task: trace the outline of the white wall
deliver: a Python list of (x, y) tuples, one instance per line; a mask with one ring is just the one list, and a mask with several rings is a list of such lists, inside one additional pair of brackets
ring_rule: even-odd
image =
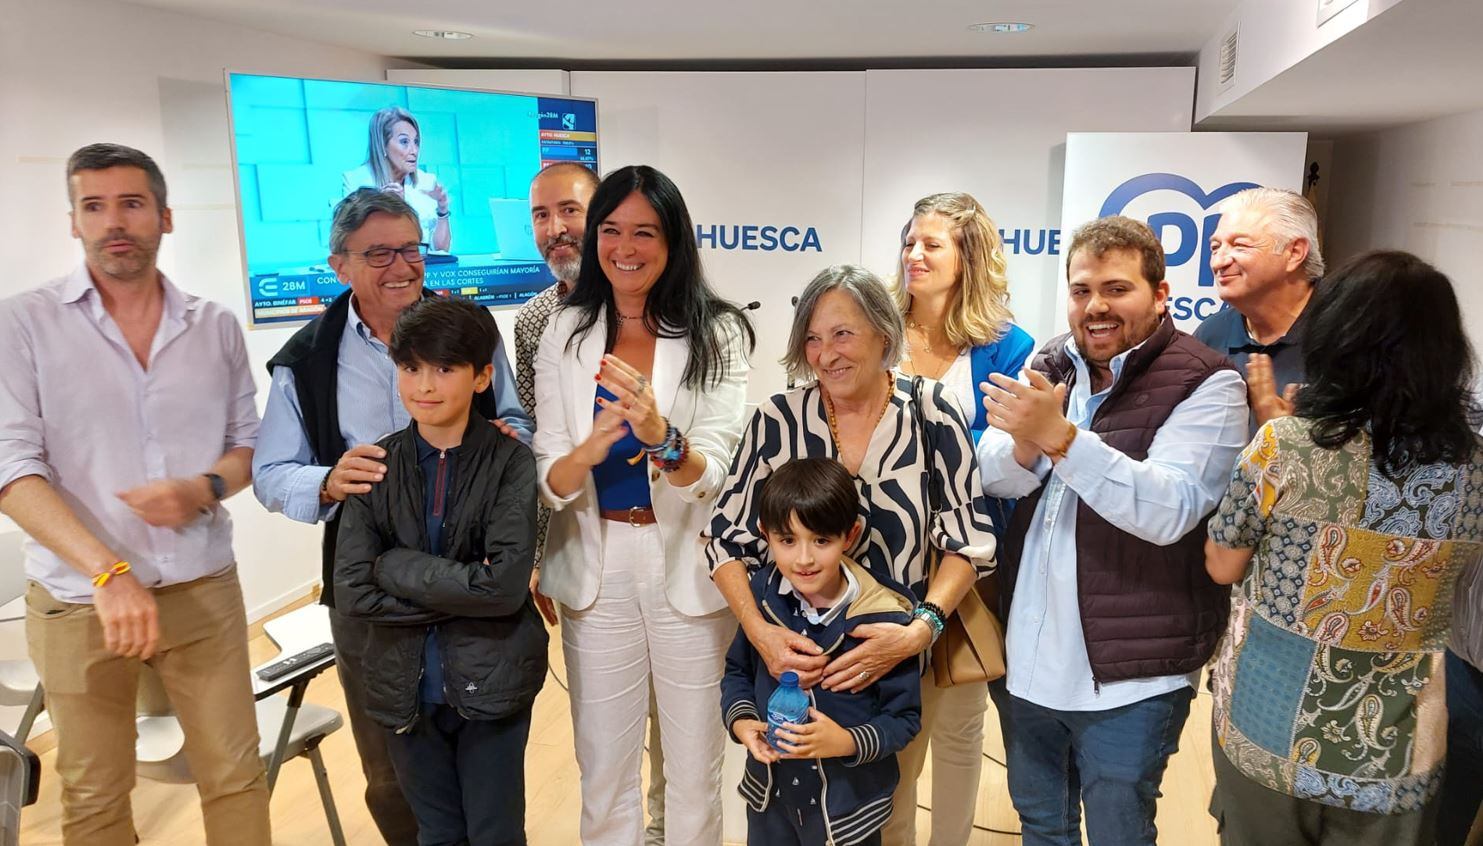
[[(941, 191), (967, 191), (975, 196), (1005, 234), (1012, 306), (1017, 322), (1040, 342), (1065, 330), (1064, 313), (1055, 306), (1056, 292), (1063, 287), (1056, 253), (1028, 253), (1060, 228), (1067, 134), (1071, 132), (1186, 132), (1190, 127), (1193, 68), (1106, 68), (867, 71), (866, 159), (863, 192), (863, 262), (888, 279), (896, 270), (900, 231), (917, 199)], [(1061, 232), (1061, 250), (1069, 240), (1070, 232)], [(1025, 245), (1010, 244), (1014, 232)]]
[[(1031, 243), (1044, 243), (1059, 226), (1065, 137), (1068, 131), (1186, 131), (1190, 128), (1194, 74), (1192, 68), (936, 70), (798, 73), (570, 72), (569, 94), (597, 98), (603, 171), (639, 161), (663, 168), (681, 186), (696, 224), (815, 227), (822, 250), (726, 250), (701, 242), (708, 275), (723, 295), (739, 303), (757, 301), (758, 348), (749, 393), (754, 402), (785, 386), (778, 364), (792, 314), (790, 301), (816, 272), (835, 262), (862, 262), (886, 278), (894, 272), (900, 231), (916, 198), (944, 190), (966, 190), (979, 198), (999, 225)], [(1053, 308), (1057, 256), (1009, 250), (1012, 303), (1019, 321), (1037, 337), (1046, 338), (1062, 325)], [(560, 84), (555, 71), (421, 71), (392, 73), (392, 80), (499, 88)]]
[[(1404, 0), (1355, 0), (1321, 25), (1317, 21), (1318, 0), (1244, 0), (1205, 44), (1198, 56), (1198, 81), (1195, 122), (1202, 122), (1290, 68)], [(1219, 64), (1222, 45), (1233, 26), (1239, 26), (1237, 74), (1227, 89), (1219, 86)]]
[[(113, 1), (50, 0), (34, 3), (7, 3), (0, 44), (0, 100), (9, 119), (0, 122), (0, 181), (10, 202), (0, 204), (0, 224), (11, 250), (6, 273), (0, 276), (0, 297), (8, 296), (64, 273), (80, 262), (81, 252), (68, 233), (64, 162), (72, 150), (90, 142), (114, 140), (153, 154), (167, 175), (176, 228), (162, 247), (161, 266), (182, 288), (229, 306), (240, 318), (245, 316), (244, 290), (227, 129), (224, 70), (381, 80), (387, 68), (384, 58)], [(319, 575), (318, 530), (267, 513), (247, 491), (229, 502), (236, 526), (236, 546), (249, 616), (256, 618), (306, 591)], [(262, 403), (266, 396), (265, 361), (289, 335), (289, 329), (251, 331), (247, 339)]]
[(1407, 250), (1434, 264), (1451, 278), (1461, 305), (1465, 326), (1476, 345), (1483, 341), (1483, 272), (1479, 272), (1483, 251), (1483, 133), (1483, 110), (1335, 140), (1333, 151), (1325, 255), (1330, 267), (1365, 250), (1387, 248)]
[(820, 270), (831, 264), (860, 261), (861, 176), (864, 156), (865, 74), (855, 73), (706, 73), (572, 72), (572, 95), (598, 98), (600, 154), (604, 171), (635, 163), (653, 164), (671, 177), (682, 190), (695, 225), (703, 227), (762, 226), (815, 228), (822, 249), (791, 252), (712, 248), (701, 242), (706, 274), (722, 295), (739, 304), (761, 302), (761, 309), (750, 316), (758, 336), (748, 397), (754, 403), (785, 387), (779, 363), (793, 314), (790, 299)]

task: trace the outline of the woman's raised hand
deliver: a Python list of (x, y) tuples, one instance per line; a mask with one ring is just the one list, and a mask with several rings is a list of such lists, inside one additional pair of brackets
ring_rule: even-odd
[(653, 446), (665, 441), (669, 423), (659, 412), (653, 390), (648, 378), (618, 357), (609, 354), (604, 356), (597, 379), (600, 385), (615, 396), (616, 400), (598, 399), (605, 411), (613, 411), (625, 422), (642, 444)]

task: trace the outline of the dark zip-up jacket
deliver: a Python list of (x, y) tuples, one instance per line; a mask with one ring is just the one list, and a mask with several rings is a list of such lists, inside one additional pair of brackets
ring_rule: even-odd
[[(348, 323), (351, 293), (348, 289), (333, 300), (326, 310), (298, 330), (267, 364), (270, 379), (276, 367), (285, 366), (294, 374), (296, 395), (303, 420), (305, 434), (315, 465), (332, 468), (348, 449), (340, 430), (338, 395), (339, 352), (342, 337)], [(333, 573), (341, 510), (325, 522), (322, 546), (322, 574), (324, 589), (321, 594), (321, 603), (329, 607), (336, 607)], [(489, 421), (498, 418), (495, 390), (491, 387), (474, 396), (474, 409)], [(423, 298), (438, 296), (429, 289), (424, 288)]]
[(445, 701), (467, 719), (498, 719), (530, 707), (544, 682), (548, 637), (527, 589), (533, 564), (535, 500), (535, 463), (530, 448), (500, 433), (478, 414), (472, 414), (456, 459), (454, 482), (444, 520), (444, 556), (427, 554), (424, 490), (413, 425), (378, 442), (386, 451), (387, 477), (367, 494), (348, 497), (342, 508), (334, 577), (339, 612), (372, 622), (364, 671), (368, 713), (381, 724), (398, 731), (410, 728), (418, 714), (425, 639), (432, 628), (443, 661)]
[[(816, 760), (785, 759), (769, 765), (748, 757), (738, 791), (754, 811), (763, 812), (780, 794), (791, 807), (822, 807), (829, 846), (856, 844), (881, 828), (889, 817), (900, 774), (895, 757), (920, 731), (920, 662), (908, 658), (861, 692), (843, 693), (814, 688), (808, 692), (813, 705), (852, 734), (858, 751), (854, 757)], [(832, 658), (864, 643), (852, 634), (857, 626), (872, 623), (909, 624), (912, 601), (877, 581), (865, 568), (846, 558), (843, 563), (855, 577), (860, 592), (843, 613), (823, 625), (812, 625), (798, 611), (798, 598), (778, 592), (783, 577), (773, 563), (751, 576), (754, 599), (771, 621), (811, 638)], [(761, 715), (778, 684), (743, 632), (739, 630), (727, 655), (722, 685), (722, 719), (728, 732), (737, 719), (766, 720)]]

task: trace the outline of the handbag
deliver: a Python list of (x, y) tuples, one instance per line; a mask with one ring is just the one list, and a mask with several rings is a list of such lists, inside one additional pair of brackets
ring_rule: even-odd
[[(930, 648), (930, 661), (936, 686), (940, 688), (997, 680), (1006, 674), (1003, 626), (992, 609), (997, 604), (991, 595), (997, 592), (997, 575), (977, 581), (945, 621), (945, 629)], [(913, 379), (913, 416), (917, 426), (928, 473), (928, 493), (929, 515), (924, 521), (923, 547), (928, 555), (928, 585), (935, 579), (942, 554), (930, 545), (930, 528), (940, 506), (940, 482), (936, 466), (934, 444), (923, 411), (924, 379), (919, 376)]]

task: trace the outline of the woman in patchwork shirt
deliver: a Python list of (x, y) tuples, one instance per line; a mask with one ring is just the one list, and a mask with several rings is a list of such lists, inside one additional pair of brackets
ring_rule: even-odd
[(1304, 355), (1309, 384), (1298, 394), (1295, 415), (1265, 424), (1240, 458), (1225, 498), (1208, 525), (1207, 569), (1218, 582), (1240, 583), (1214, 673), (1215, 788), (1212, 807), (1224, 844), (1431, 844), (1446, 744), (1444, 652), (1449, 632), (1454, 584), (1483, 552), (1483, 444), (1474, 433), (1473, 360), (1450, 281), (1409, 253), (1377, 252), (1360, 257), (1325, 280), (1316, 296)]

